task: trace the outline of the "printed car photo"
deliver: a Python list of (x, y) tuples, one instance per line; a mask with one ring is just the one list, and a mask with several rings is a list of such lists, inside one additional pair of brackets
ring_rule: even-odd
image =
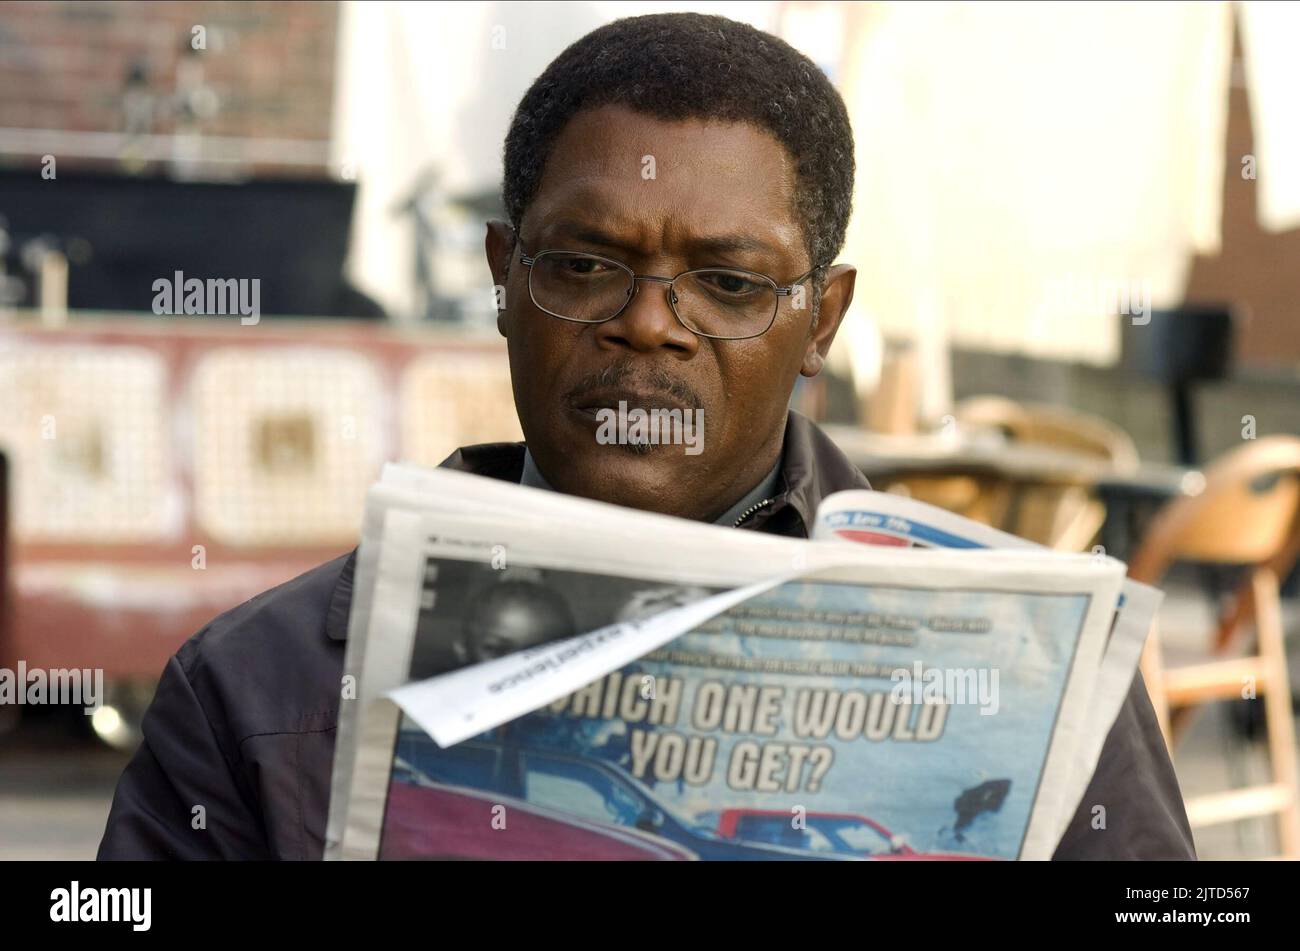
[[(642, 837), (630, 840), (615, 833), (637, 832), (669, 849), (686, 850), (692, 856), (707, 860), (856, 860), (863, 856), (846, 852), (793, 849), (779, 842), (749, 841), (721, 836), (716, 826), (678, 814), (622, 768), (592, 757), (476, 739), (442, 750), (427, 737), (404, 731), (399, 746), (401, 756), (392, 778), (384, 838), (383, 857), (447, 856), (449, 848), (473, 858), (481, 848), (484, 855), (501, 856), (502, 839), (488, 812), (493, 804), (505, 804), (506, 827), (513, 830), (511, 802), (526, 809), (523, 828), (532, 841), (510, 847), (527, 852), (541, 850), (544, 858), (580, 857), (569, 853), (592, 847), (590, 836), (605, 832), (618, 840), (609, 849), (624, 852), (646, 847)], [(648, 856), (621, 853), (607, 858), (639, 858)], [(448, 815), (430, 815), (445, 808)]]
[(408, 773), (390, 784), (379, 857), (388, 860), (415, 859), (580, 860), (612, 861), (625, 860), (663, 861), (695, 859), (695, 855), (686, 848), (638, 830), (585, 820), (494, 793), (421, 781)]
[(865, 816), (848, 813), (807, 812), (796, 825), (791, 811), (734, 808), (721, 811), (717, 827), (719, 835), (729, 840), (767, 844), (816, 853), (831, 853), (888, 861), (980, 860), (984, 857), (958, 853), (918, 852), (910, 846), (904, 836), (894, 834), (882, 824)]

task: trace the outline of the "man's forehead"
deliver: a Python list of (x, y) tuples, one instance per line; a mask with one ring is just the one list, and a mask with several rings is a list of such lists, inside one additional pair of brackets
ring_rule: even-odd
[(582, 230), (604, 235), (672, 232), (696, 245), (736, 246), (733, 250), (783, 253), (803, 246), (795, 211), (795, 174), (789, 154), (772, 135), (750, 124), (712, 120), (663, 120), (621, 107), (603, 107), (577, 114), (556, 140), (528, 217), (554, 231), (577, 237)]

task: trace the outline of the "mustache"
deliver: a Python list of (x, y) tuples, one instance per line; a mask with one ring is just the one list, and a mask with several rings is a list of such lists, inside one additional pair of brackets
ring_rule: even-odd
[(657, 367), (639, 369), (629, 361), (609, 365), (599, 372), (584, 376), (566, 395), (567, 400), (574, 401), (594, 392), (616, 387), (650, 393), (663, 393), (684, 406), (699, 407), (704, 404), (698, 393), (686, 382)]

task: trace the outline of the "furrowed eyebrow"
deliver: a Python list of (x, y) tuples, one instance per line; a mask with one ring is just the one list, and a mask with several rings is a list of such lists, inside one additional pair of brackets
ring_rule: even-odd
[(625, 249), (627, 245), (614, 236), (596, 228), (575, 223), (561, 221), (548, 229), (554, 238), (565, 238), (585, 243), (592, 244), (611, 249)]
[[(766, 242), (747, 235), (721, 235), (694, 239), (688, 242), (692, 250), (713, 254), (756, 253), (777, 254), (780, 250)], [(553, 238), (566, 238), (611, 249), (625, 250), (630, 248), (629, 244), (614, 235), (602, 231), (598, 228), (571, 222), (558, 222), (549, 230)]]
[(778, 249), (764, 241), (745, 235), (724, 235), (713, 237), (701, 238), (691, 242), (692, 246), (701, 250), (718, 254), (735, 253), (764, 253), (773, 254), (777, 253)]

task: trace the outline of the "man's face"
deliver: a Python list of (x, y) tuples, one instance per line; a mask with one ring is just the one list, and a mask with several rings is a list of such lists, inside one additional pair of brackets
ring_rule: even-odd
[[(550, 249), (594, 253), (623, 263), (639, 274), (670, 278), (697, 267), (732, 267), (758, 272), (785, 286), (817, 263), (809, 261), (794, 207), (795, 174), (791, 157), (773, 136), (749, 124), (658, 120), (619, 106), (605, 106), (575, 115), (556, 141), (538, 190), (521, 223), (518, 246), (511, 249), (507, 225), (490, 224), (486, 247), (496, 283), (506, 288), (498, 326), (507, 339), (515, 401), (525, 439), (541, 473), (560, 492), (706, 521), (721, 514), (762, 478), (779, 457), (787, 403), (797, 375), (817, 373), (852, 292), (853, 270), (839, 267), (830, 276), (814, 331), (811, 285), (805, 284), (801, 308), (782, 296), (774, 325), (762, 336), (736, 341), (699, 337), (678, 321), (669, 305), (666, 284), (638, 281), (633, 298), (616, 318), (595, 325), (556, 319), (534, 306), (528, 291), (529, 269), (519, 262), (521, 250), (531, 255)], [(602, 408), (617, 410), (621, 400), (629, 408), (703, 410), (702, 450), (690, 455), (682, 445), (634, 447), (597, 441)]]

